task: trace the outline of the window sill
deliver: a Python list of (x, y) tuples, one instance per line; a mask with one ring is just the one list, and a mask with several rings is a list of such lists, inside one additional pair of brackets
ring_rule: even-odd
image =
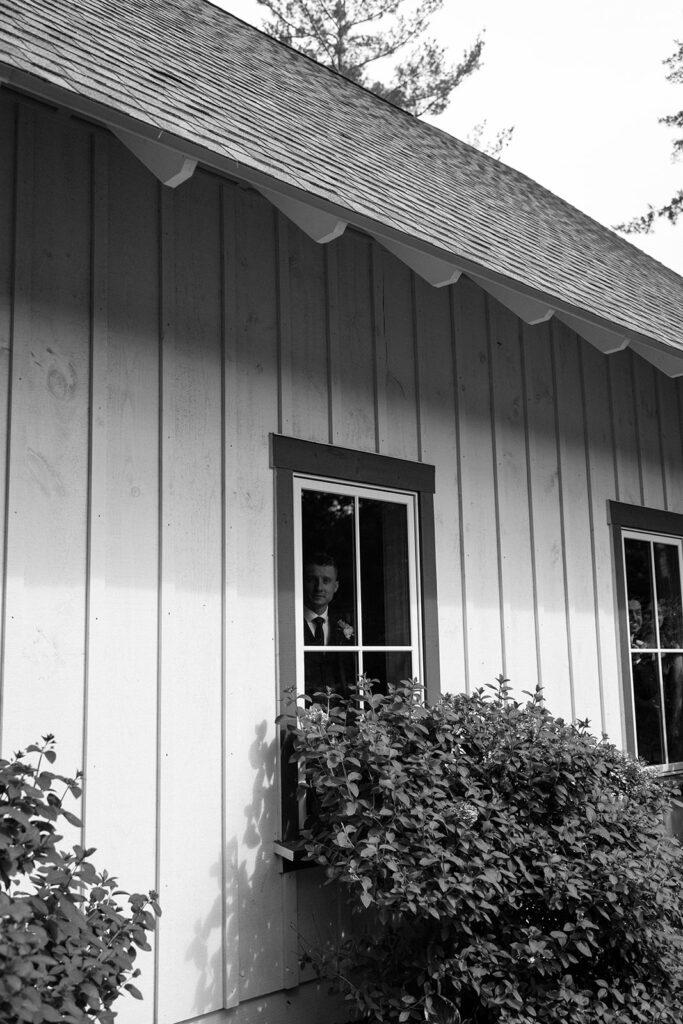
[(316, 866), (315, 862), (307, 858), (306, 851), (301, 848), (297, 842), (291, 841), (279, 841), (275, 840), (273, 846), (274, 853), (281, 859), (281, 872), (286, 873), (311, 868)]

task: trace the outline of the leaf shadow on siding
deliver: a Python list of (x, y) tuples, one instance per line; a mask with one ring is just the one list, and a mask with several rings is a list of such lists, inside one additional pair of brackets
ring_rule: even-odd
[[(342, 925), (336, 895), (324, 882), (323, 870), (308, 870), (297, 874), (298, 906), (286, 910), (285, 888), (292, 878), (281, 874), (279, 861), (273, 852), (273, 842), (279, 835), (278, 741), (273, 725), (264, 721), (254, 726), (254, 738), (247, 753), (251, 779), (251, 798), (245, 807), (231, 790), (230, 772), (226, 776), (228, 820), (223, 857), (211, 867), (211, 878), (223, 878), (222, 893), (206, 916), (196, 922), (195, 933), (185, 956), (196, 964), (197, 976), (193, 1007), (197, 1016), (273, 993), (298, 982), (314, 981), (312, 973), (298, 977), (297, 955), (302, 944), (326, 944)], [(223, 944), (216, 948), (216, 929), (222, 929)], [(240, 764), (235, 781), (244, 777), (245, 767)], [(330, 1006), (329, 1024), (335, 1024), (334, 1009)], [(321, 985), (321, 999), (327, 986)], [(339, 1020), (348, 1019), (345, 1010)]]
[[(226, 777), (226, 807), (227, 827), (222, 856), (210, 869), (211, 878), (222, 880), (221, 894), (215, 901), (209, 913), (196, 921), (194, 936), (187, 950), (186, 959), (194, 962), (197, 974), (193, 1008), (198, 1016), (283, 988), (282, 898), (279, 866), (272, 850), (277, 825), (276, 740), (268, 738), (268, 724), (264, 721), (254, 727), (254, 739), (247, 754), (252, 783), (251, 798), (245, 807), (239, 803), (239, 786), (246, 773), (244, 764), (235, 769), (235, 778)], [(216, 930), (222, 930), (223, 942), (216, 945)]]

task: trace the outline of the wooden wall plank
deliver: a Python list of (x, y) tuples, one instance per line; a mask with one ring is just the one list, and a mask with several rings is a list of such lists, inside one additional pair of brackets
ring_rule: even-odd
[(618, 626), (615, 622), (614, 576), (611, 533), (607, 520), (607, 501), (614, 498), (616, 487), (612, 425), (609, 408), (609, 387), (608, 358), (586, 342), (580, 342), (579, 351), (586, 410), (586, 428), (589, 454), (590, 512), (593, 543), (593, 572), (597, 606), (597, 624), (598, 662), (602, 695), (601, 719), (593, 718), (592, 727), (594, 732), (606, 731), (613, 742), (620, 744), (622, 740), (622, 693), (618, 652)]
[(381, 247), (374, 245), (373, 276), (375, 283), (374, 305), (376, 321), (378, 410), (382, 409), (382, 415), (378, 417), (378, 449), (382, 454), (408, 459), (419, 459), (416, 386), (416, 370), (412, 276), (407, 267)]
[(219, 193), (216, 181), (200, 173), (176, 192), (164, 191), (162, 401), (160, 666), (159, 885), (164, 914), (158, 930), (158, 1019), (167, 1024), (215, 1010), (223, 1005), (222, 900), (222, 795), (219, 783), (222, 752), (223, 681), (222, 534), (222, 374), (219, 223)]
[(284, 293), (286, 284), (287, 303), (281, 310), (281, 334), (283, 330), (282, 317), (287, 317), (286, 330), (290, 338), (288, 376), (286, 383), (283, 375), (282, 408), (289, 410), (282, 426), (283, 433), (313, 441), (328, 441), (329, 407), (327, 333), (325, 291), (325, 248), (314, 242), (292, 224), (287, 224), (281, 268), (280, 294)]
[(524, 326), (524, 362), (531, 510), (531, 525), (533, 533), (533, 562), (535, 571), (537, 632), (538, 673), (548, 707), (555, 714), (571, 720), (572, 712), (565, 584), (565, 556), (562, 528), (558, 444), (556, 430), (555, 390), (549, 325), (545, 323), (532, 327)]
[(495, 409), (495, 439), (500, 565), (504, 637), (504, 671), (517, 693), (534, 688), (538, 679), (538, 664), (536, 642), (535, 584), (532, 559), (527, 460), (526, 413), (520, 342), (521, 323), (515, 316), (494, 300), (489, 300), (490, 353), (492, 376), (492, 392)]
[(83, 126), (64, 122), (35, 108), (20, 107), (15, 304), (14, 309), (8, 543), (3, 747), (16, 748), (49, 732), (57, 734), (60, 770), (70, 773), (82, 765), (87, 510), (90, 294), (90, 138)]
[[(125, 890), (145, 892), (156, 886), (156, 760), (158, 567), (158, 427), (159, 359), (158, 332), (158, 187), (153, 177), (118, 144), (99, 133), (95, 140), (93, 252), (93, 355), (89, 586), (87, 654), (88, 676), (84, 807), (86, 845), (96, 845), (103, 864), (116, 873)], [(142, 1002), (129, 998), (121, 1013), (124, 1024), (140, 1024), (153, 1018), (154, 959), (151, 953), (140, 954)]]
[(332, 331), (330, 337), (331, 408), (331, 443), (367, 451), (375, 451), (376, 444), (375, 377), (373, 331), (371, 254), (370, 241), (352, 231), (348, 231), (330, 245), (329, 273), (336, 279), (329, 282), (331, 302), (328, 311)]
[(569, 645), (574, 716), (582, 719), (589, 718), (596, 729), (601, 721), (600, 675), (597, 651), (596, 618), (597, 611), (593, 572), (594, 552), (591, 531), (589, 482), (587, 472), (587, 455), (584, 425), (584, 403), (579, 361), (577, 336), (558, 321), (552, 327), (560, 459), (562, 519), (566, 558), (566, 590), (569, 613)]
[(491, 682), (504, 670), (500, 613), (495, 490), (488, 348), (486, 328), (487, 321), (484, 293), (466, 278), (461, 278), (454, 289), (454, 322), (460, 431), (463, 556), (465, 599), (467, 611), (466, 629), (467, 687), (477, 687)]
[(649, 363), (638, 356), (632, 356), (632, 363), (639, 457), (641, 469), (643, 504), (650, 507), (663, 509), (665, 505), (663, 459), (660, 430), (660, 421), (657, 400), (656, 377), (661, 374)]
[(613, 431), (615, 442), (615, 462), (616, 468), (617, 500), (628, 503), (642, 504), (643, 498), (639, 460), (635, 456), (638, 451), (638, 445), (631, 359), (630, 350), (611, 354), (608, 364), (610, 379), (611, 406), (613, 421)]
[(681, 432), (681, 421), (677, 393), (676, 380), (659, 373), (656, 377), (657, 402), (660, 420), (664, 483), (665, 505), (668, 511), (683, 512), (683, 436)]
[(420, 278), (414, 278), (419, 397), (420, 455), (422, 460), (437, 467), (434, 501), (434, 526), (437, 556), (437, 580), (439, 643), (442, 691), (457, 692), (466, 689), (466, 675), (462, 597), (462, 577), (460, 515), (460, 492), (454, 358), (450, 289), (434, 289)]
[[(15, 221), (15, 161), (16, 157), (15, 140), (17, 109), (14, 103), (4, 91), (0, 96), (0, 137), (8, 141), (0, 150), (0, 674), (3, 661), (4, 636), (5, 558), (5, 536), (7, 489), (7, 435), (11, 362), (12, 290), (14, 269)], [(0, 685), (0, 736), (2, 717), (2, 689)]]
[(269, 433), (276, 430), (278, 404), (276, 267), (273, 208), (259, 195), (225, 185), (224, 190), (226, 345), (225, 383), (226, 581), (226, 813), (228, 858), (226, 928), (234, 947), (234, 935), (239, 932), (239, 963), (227, 963), (226, 1001), (245, 1000), (285, 987), (285, 940), (282, 911), (286, 901), (279, 865), (271, 847), (279, 828), (279, 806), (275, 718), (278, 692), (275, 663), (275, 589), (273, 551), (274, 517), (273, 475), (269, 465)]

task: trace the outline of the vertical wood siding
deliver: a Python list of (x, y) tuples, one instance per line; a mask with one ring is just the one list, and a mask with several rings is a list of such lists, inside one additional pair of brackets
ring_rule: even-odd
[(527, 327), (465, 277), (450, 289), (434, 290), (372, 241), (352, 231), (328, 246), (317, 246), (254, 192), (201, 172), (174, 192), (162, 188), (110, 135), (3, 95), (0, 106), (0, 377), (0, 569), (2, 573), (2, 742), (4, 752), (55, 731), (63, 770), (85, 765), (84, 834), (126, 888), (159, 887), (164, 910), (153, 952), (142, 959), (145, 1000), (122, 1009), (121, 1024), (168, 1024), (212, 1014), (215, 1021), (272, 1021), (319, 1019), (309, 988), (297, 990), (296, 924), (313, 938), (338, 927), (337, 913), (315, 872), (283, 877), (270, 848), (279, 828), (275, 718), (277, 706), (273, 480), (268, 458), (271, 431), (436, 465), (435, 522), (442, 682), (446, 690), (472, 689), (504, 672), (519, 691), (542, 683), (553, 712), (584, 718), (619, 742), (622, 734), (611, 554), (606, 512), (609, 498), (683, 512), (681, 387), (626, 350), (606, 358), (558, 322)]

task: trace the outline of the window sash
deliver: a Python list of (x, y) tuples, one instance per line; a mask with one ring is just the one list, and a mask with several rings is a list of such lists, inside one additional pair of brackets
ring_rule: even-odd
[[(634, 726), (633, 743), (636, 754), (641, 754), (637, 736), (639, 720), (636, 704), (636, 681), (634, 675), (634, 654), (639, 654), (645, 658), (652, 658), (656, 668), (660, 716), (660, 737), (663, 760), (655, 765), (663, 771), (677, 771), (683, 768), (683, 760), (670, 761), (669, 738), (671, 722), (667, 720), (667, 699), (664, 682), (663, 657), (673, 654), (683, 655), (683, 648), (661, 646), (659, 615), (661, 603), (657, 588), (657, 571), (655, 561), (655, 546), (659, 544), (674, 548), (677, 553), (679, 589), (678, 600), (683, 599), (681, 588), (683, 581), (683, 541), (681, 537), (642, 530), (621, 529), (621, 559), (622, 563), (625, 613), (625, 624), (628, 652), (628, 677), (630, 682), (628, 700), (630, 715)], [(643, 647), (633, 646), (628, 610), (629, 601), (632, 597), (629, 591), (626, 541), (635, 540), (648, 544), (654, 642), (651, 646)]]
[[(305, 474), (293, 474), (294, 591), (297, 596), (295, 620), (296, 638), (296, 664), (297, 696), (303, 696), (305, 690), (303, 601), (300, 596), (303, 592), (303, 546), (302, 493), (306, 491), (345, 495), (354, 499), (354, 537), (356, 628), (360, 643), (341, 646), (326, 644), (325, 651), (331, 654), (337, 652), (358, 653), (358, 672), (361, 676), (364, 670), (363, 657), (365, 653), (411, 652), (412, 677), (423, 680), (422, 648), (422, 612), (420, 602), (419, 525), (418, 495), (413, 492), (354, 484), (326, 477), (316, 477)], [(366, 644), (362, 642), (363, 602), (361, 576), (362, 570), (360, 548), (360, 502), (363, 498), (391, 503), (405, 508), (407, 521), (408, 604), (411, 642), (407, 644)]]

